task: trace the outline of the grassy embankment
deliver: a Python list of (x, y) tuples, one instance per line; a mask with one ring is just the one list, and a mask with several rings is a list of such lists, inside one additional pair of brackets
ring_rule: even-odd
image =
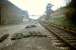
[(49, 20), (49, 23), (53, 23), (54, 24), (59, 25), (66, 28), (71, 28), (73, 31), (73, 29), (76, 30), (76, 25), (75, 25), (71, 22), (63, 15), (60, 15), (56, 16), (51, 16)]

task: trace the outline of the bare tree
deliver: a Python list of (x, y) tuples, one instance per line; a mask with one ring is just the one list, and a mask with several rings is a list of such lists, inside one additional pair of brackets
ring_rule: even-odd
[(53, 11), (52, 9), (51, 9), (53, 5), (50, 3), (49, 2), (46, 8), (46, 15), (48, 19)]

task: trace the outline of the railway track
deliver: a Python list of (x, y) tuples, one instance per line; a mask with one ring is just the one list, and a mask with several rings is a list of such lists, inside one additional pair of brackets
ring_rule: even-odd
[[(57, 39), (59, 39), (68, 46), (69, 46), (70, 49), (68, 50), (76, 50), (76, 39), (75, 35), (73, 35), (70, 33), (61, 29), (57, 28), (53, 26), (50, 27), (50, 29), (47, 25), (40, 23), (41, 25), (45, 27), (45, 29), (49, 30), (51, 32), (57, 37), (59, 38)], [(64, 46), (65, 48), (65, 45)]]
[[(68, 45), (66, 45), (66, 43), (61, 40), (58, 36), (56, 36), (55, 34), (50, 34), (50, 35), (47, 35), (47, 34), (46, 35), (43, 35), (42, 33), (33, 31), (33, 32), (30, 32), (33, 37), (44, 37), (50, 39), (50, 41), (52, 43), (52, 46), (54, 46), (56, 48), (60, 50), (70, 50), (70, 47)], [(51, 44), (50, 45), (51, 45)]]

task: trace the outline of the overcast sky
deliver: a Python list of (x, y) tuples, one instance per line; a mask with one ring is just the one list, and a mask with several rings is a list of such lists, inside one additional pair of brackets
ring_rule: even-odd
[[(44, 14), (45, 8), (46, 10), (46, 6), (48, 3), (52, 3), (54, 6), (51, 8), (54, 10), (55, 10), (61, 7), (61, 6), (65, 6), (65, 1), (63, 0), (8, 0), (23, 10), (27, 10), (28, 11), (30, 15), (40, 15)], [(38, 18), (38, 16), (36, 17), (29, 16), (31, 17), (29, 18)]]

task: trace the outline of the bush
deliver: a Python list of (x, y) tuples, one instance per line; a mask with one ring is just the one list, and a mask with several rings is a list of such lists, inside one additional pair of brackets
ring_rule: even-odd
[(68, 6), (67, 4), (65, 15), (66, 18), (70, 20), (73, 24), (76, 24), (76, 5), (75, 7), (76, 3), (75, 2), (76, 0), (72, 0), (69, 4)]

